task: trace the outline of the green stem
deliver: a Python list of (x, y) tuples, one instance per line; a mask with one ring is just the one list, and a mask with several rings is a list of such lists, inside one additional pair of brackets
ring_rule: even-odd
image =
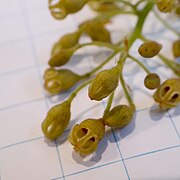
[(180, 33), (178, 32), (172, 27), (161, 17), (160, 17), (158, 13), (154, 10), (154, 12), (153, 10), (154, 14), (159, 21), (168, 29), (170, 30), (179, 37), (180, 37)]
[(96, 46), (105, 47), (111, 49), (115, 51), (119, 51), (123, 48), (118, 47), (115, 45), (109, 43), (96, 41), (94, 41), (89, 43), (79, 44), (76, 49), (76, 50), (86, 46)]
[(152, 73), (145, 67), (146, 66), (142, 63), (136, 58), (134, 56), (128, 55), (128, 57), (138, 64), (141, 68), (143, 68), (146, 73), (148, 74)]
[(129, 103), (129, 104), (133, 104), (133, 102), (130, 95), (129, 94), (128, 90), (127, 90), (123, 76), (123, 72), (122, 74), (124, 64), (126, 59), (128, 55), (127, 52), (123, 52), (121, 55), (121, 56), (118, 62), (118, 66), (120, 70), (120, 79), (122, 87), (125, 93), (125, 95)]
[(146, 5), (143, 10), (139, 11), (138, 12), (138, 20), (136, 24), (134, 32), (132, 34), (128, 43), (129, 43), (129, 48), (130, 48), (136, 39), (141, 36), (144, 23), (149, 13), (153, 7), (154, 4), (153, 1), (150, 0)]
[(71, 104), (72, 101), (78, 93), (79, 91), (92, 82), (92, 80), (90, 80), (86, 82), (81, 85), (76, 89), (72, 92), (68, 99), (68, 100)]
[(111, 107), (113, 100), (114, 96), (114, 92), (110, 94), (106, 108), (104, 111), (104, 113), (103, 117), (108, 113)]
[(117, 53), (117, 51), (114, 52), (102, 63), (94, 69), (91, 71), (81, 76), (81, 78), (87, 78), (91, 76), (93, 74), (100, 69), (112, 59)]

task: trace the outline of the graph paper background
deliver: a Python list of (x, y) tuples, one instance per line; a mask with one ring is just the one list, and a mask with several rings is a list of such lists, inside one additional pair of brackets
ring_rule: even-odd
[[(51, 97), (44, 91), (42, 79), (44, 69), (47, 68), (47, 64), (52, 44), (65, 33), (74, 31), (82, 19), (86, 19), (91, 16), (91, 12), (86, 8), (79, 14), (75, 16), (69, 16), (65, 21), (57, 21), (52, 18), (48, 10), (46, 0), (0, 0), (0, 179), (3, 180), (63, 180), (90, 179), (107, 180), (132, 179), (136, 180), (143, 179), (180, 179), (180, 106), (168, 112), (159, 112), (150, 95), (152, 92), (143, 88), (143, 78), (146, 74), (134, 64), (129, 62), (125, 74), (126, 80), (133, 90), (133, 98), (137, 107), (137, 111), (133, 122), (125, 128), (121, 130), (111, 130), (107, 132), (105, 137), (100, 144), (96, 153), (89, 157), (83, 158), (73, 152), (72, 148), (66, 140), (69, 130), (75, 123), (79, 122), (88, 117), (100, 117), (103, 111), (106, 102), (98, 103), (89, 101), (87, 95), (87, 89), (82, 90), (75, 100), (72, 105), (72, 121), (65, 132), (62, 137), (55, 142), (49, 142), (43, 135), (41, 131), (41, 123), (45, 116), (49, 108), (65, 99), (69, 93), (63, 94), (61, 96)], [(83, 73), (88, 71), (100, 61), (101, 56), (97, 55), (97, 47), (80, 51), (76, 57), (66, 66), (74, 71)], [(151, 15), (148, 24), (144, 30), (149, 37), (157, 39), (166, 44), (163, 50), (166, 55), (171, 56), (168, 50), (170, 46), (168, 43), (177, 38), (171, 33), (164, 31), (163, 27), (159, 27)], [(109, 27), (119, 38), (125, 35), (133, 27), (133, 19), (123, 18), (116, 19), (112, 28)], [(164, 68), (160, 62), (156, 59), (149, 62), (141, 59), (153, 72), (160, 71), (162, 79), (172, 76), (171, 72)], [(173, 25), (176, 28), (180, 28), (180, 23), (177, 19)], [(138, 56), (136, 52), (136, 45), (132, 49), (132, 53)], [(115, 33), (118, 29), (120, 33)]]

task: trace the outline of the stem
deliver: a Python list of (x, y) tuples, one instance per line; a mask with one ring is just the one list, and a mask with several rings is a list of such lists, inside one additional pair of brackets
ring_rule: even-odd
[(180, 33), (178, 32), (172, 27), (161, 17), (160, 17), (158, 13), (154, 10), (153, 12), (156, 17), (166, 28), (170, 30), (179, 37), (180, 37)]
[(142, 63), (136, 58), (134, 56), (128, 55), (128, 57), (138, 64), (141, 68), (143, 68), (146, 73), (148, 74), (152, 73), (145, 67), (146, 66)]
[(121, 56), (118, 62), (118, 66), (120, 70), (120, 79), (122, 87), (125, 93), (127, 99), (129, 103), (130, 104), (134, 104), (131, 98), (131, 96), (130, 96), (125, 84), (125, 83), (122, 72), (125, 61), (128, 55), (127, 52), (123, 52), (121, 55)]
[(150, 11), (153, 7), (154, 4), (153, 1), (149, 1), (146, 5), (143, 10), (139, 11), (138, 12), (138, 19), (137, 23), (135, 27), (135, 31), (132, 34), (129, 41), (129, 48), (130, 48), (136, 39), (141, 36), (144, 23)]
[(81, 78), (85, 78), (89, 77), (93, 74), (100, 69), (112, 59), (117, 53), (117, 51), (114, 52), (102, 63), (94, 69), (91, 71), (81, 76)]
[(86, 82), (80, 86), (72, 92), (68, 99), (68, 100), (71, 104), (72, 101), (81, 89), (85, 88), (84, 87), (92, 82), (92, 80), (90, 80)]
[(76, 50), (86, 46), (95, 46), (106, 47), (115, 51), (119, 51), (123, 48), (118, 47), (115, 45), (109, 43), (96, 41), (92, 41), (94, 42), (86, 43), (78, 45)]
[(112, 93), (111, 94), (109, 97), (107, 105), (105, 111), (104, 109), (104, 113), (103, 117), (108, 113), (111, 107), (113, 100), (114, 96), (114, 92)]

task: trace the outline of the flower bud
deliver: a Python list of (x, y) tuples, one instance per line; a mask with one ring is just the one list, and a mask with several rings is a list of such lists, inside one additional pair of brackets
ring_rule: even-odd
[(176, 40), (173, 44), (173, 53), (175, 58), (176, 58), (180, 57), (180, 40)]
[(42, 130), (45, 136), (51, 140), (53, 140), (59, 137), (63, 132), (67, 126), (69, 122), (71, 114), (70, 109), (71, 104), (70, 103), (69, 101), (64, 101), (64, 102), (60, 104), (53, 107), (49, 110), (45, 119), (42, 123)]
[(97, 74), (95, 78), (90, 85), (88, 90), (88, 94), (91, 100), (94, 100), (99, 101), (106, 97), (114, 91), (118, 85), (119, 77), (119, 69), (116, 67), (113, 68), (108, 70), (106, 70), (102, 71)]
[(74, 52), (74, 50), (72, 49), (62, 49), (59, 51), (50, 58), (49, 62), (48, 62), (51, 67), (56, 67), (64, 65), (69, 61)]
[(159, 103), (161, 109), (165, 109), (170, 108), (177, 106), (180, 102), (180, 79), (168, 79), (160, 85), (156, 91), (153, 96), (155, 101)]
[(146, 41), (148, 42), (144, 42), (139, 48), (138, 51), (140, 55), (146, 58), (151, 58), (155, 56), (159, 53), (162, 48), (162, 45), (154, 41)]
[(75, 150), (80, 153), (86, 155), (93, 153), (97, 148), (100, 141), (104, 136), (105, 132), (105, 126), (103, 123), (102, 119), (87, 119), (82, 122), (81, 123), (74, 126), (68, 138), (69, 142), (73, 145)]
[(52, 15), (55, 19), (64, 19), (68, 14), (64, 8), (62, 3), (63, 2), (59, 1), (57, 3), (53, 3), (56, 1), (54, 0), (49, 0), (49, 9)]
[(65, 91), (71, 88), (80, 80), (80, 76), (67, 69), (64, 69), (56, 70), (52, 68), (50, 68), (45, 71), (44, 78), (45, 81), (44, 86), (47, 91), (52, 94), (57, 94), (63, 91)]
[(160, 85), (160, 76), (159, 78), (158, 74), (155, 73), (151, 73), (149, 74), (145, 77), (144, 82), (145, 87), (151, 90), (158, 88)]
[(79, 39), (81, 34), (78, 30), (77, 32), (67, 34), (62, 37), (61, 38), (58, 42), (55, 43), (52, 49), (51, 56), (52, 54), (52, 56), (61, 51), (61, 49), (68, 49), (73, 47), (78, 44)]
[(156, 0), (156, 3), (157, 7), (159, 10), (160, 11), (164, 13), (171, 12), (172, 9), (174, 4), (174, 0)]
[(82, 9), (85, 4), (86, 4), (88, 0), (61, 0), (64, 8), (68, 14), (76, 13), (77, 12)]
[(132, 106), (123, 105), (119, 105), (115, 107), (105, 115), (104, 120), (104, 124), (110, 127), (122, 128), (130, 123), (133, 118), (134, 112), (134, 107)]
[(83, 23), (80, 27), (80, 29), (89, 36), (90, 36), (90, 37), (93, 41), (108, 42), (110, 43), (111, 41), (110, 33), (109, 32), (104, 26), (104, 22), (94, 21), (89, 21), (85, 23)]

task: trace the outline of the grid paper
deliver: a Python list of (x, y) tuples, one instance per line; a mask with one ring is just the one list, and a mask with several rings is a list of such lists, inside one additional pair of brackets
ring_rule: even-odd
[[(51, 97), (44, 91), (42, 79), (43, 72), (47, 67), (47, 63), (52, 45), (65, 33), (74, 31), (77, 27), (78, 23), (92, 15), (90, 11), (86, 8), (79, 14), (74, 16), (70, 16), (65, 20), (61, 21), (57, 21), (52, 18), (48, 10), (46, 1), (41, 0), (37, 1), (33, 0), (11, 0), (1, 1), (0, 12), (0, 83), (1, 87), (0, 102), (0, 180), (73, 180), (90, 179), (107, 180), (132, 179), (136, 180), (143, 179), (180, 179), (180, 108), (179, 106), (167, 112), (159, 112), (150, 95), (152, 92), (138, 87), (143, 87), (143, 77), (146, 75), (137, 66), (129, 62), (125, 74), (126, 80), (133, 90), (133, 98), (137, 106), (137, 110), (134, 120), (128, 126), (121, 130), (111, 130), (106, 133), (105, 138), (101, 141), (98, 149), (96, 153), (89, 157), (83, 158), (73, 152), (71, 145), (66, 141), (69, 130), (74, 124), (90, 117), (97, 118), (102, 115), (106, 101), (104, 100), (100, 103), (89, 101), (87, 95), (87, 88), (82, 90), (72, 104), (72, 120), (61, 138), (54, 142), (51, 142), (45, 139), (41, 131), (41, 123), (50, 107), (62, 101), (68, 96), (69, 92), (59, 96)], [(87, 49), (80, 51), (76, 57), (66, 66), (76, 72), (84, 73), (90, 70), (97, 65), (96, 57), (100, 61), (98, 57), (96, 48)], [(162, 27), (158, 27), (153, 20), (145, 30), (147, 35), (152, 38), (167, 41), (171, 41), (176, 38), (170, 33), (165, 32)], [(109, 27), (114, 32), (120, 30), (121, 34), (115, 34), (122, 37), (133, 27), (133, 20), (125, 17), (116, 19), (113, 28)], [(154, 60), (149, 62), (143, 61), (151, 70), (161, 72), (161, 79), (172, 76), (171, 72), (166, 69), (160, 64)], [(132, 51), (137, 57), (136, 47), (140, 42), (136, 42), (136, 46), (132, 47)], [(179, 29), (180, 25), (178, 21), (174, 26)], [(168, 44), (164, 51), (167, 55)], [(156, 32), (151, 36), (150, 31)], [(121, 102), (125, 101), (122, 97)], [(161, 35), (159, 37), (158, 30)]]

